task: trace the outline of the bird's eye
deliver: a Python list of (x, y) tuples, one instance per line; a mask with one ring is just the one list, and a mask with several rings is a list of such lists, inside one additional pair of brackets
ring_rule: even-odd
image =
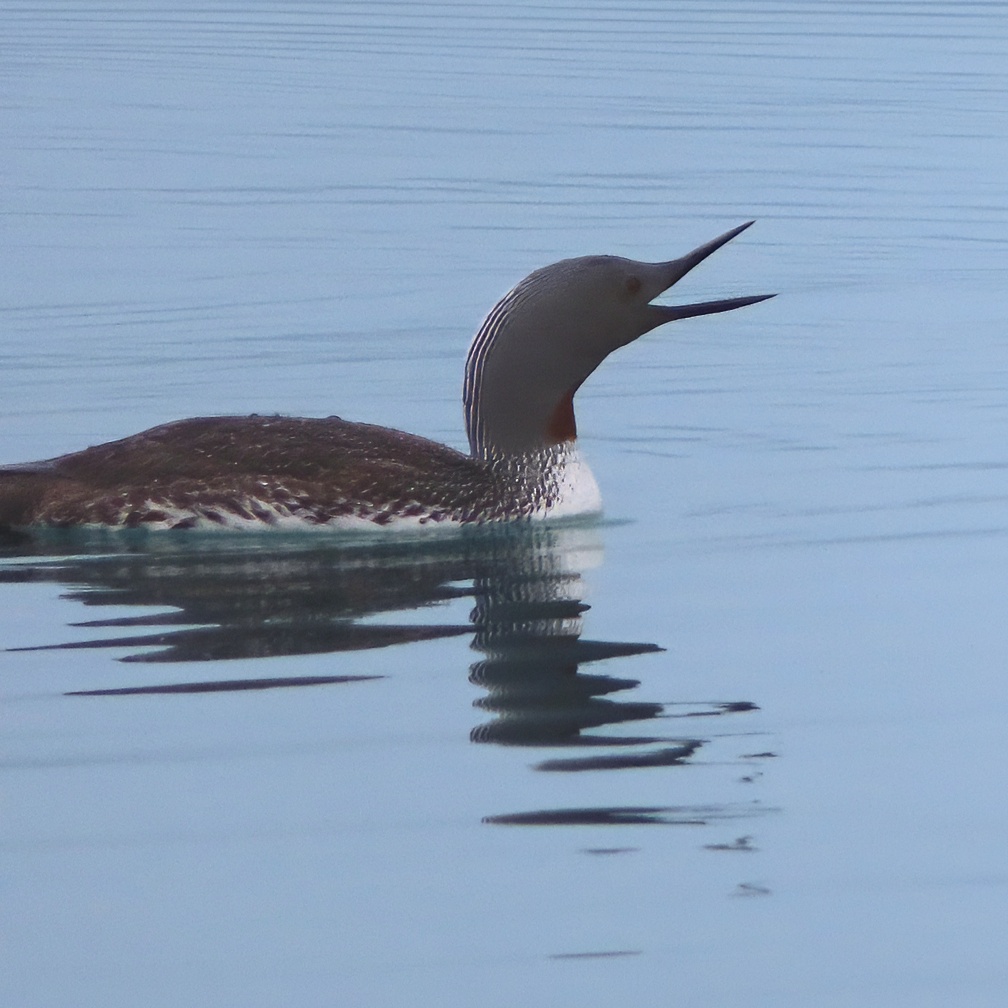
[(628, 295), (636, 295), (640, 290), (642, 285), (640, 279), (635, 276), (629, 276), (625, 282), (625, 289)]

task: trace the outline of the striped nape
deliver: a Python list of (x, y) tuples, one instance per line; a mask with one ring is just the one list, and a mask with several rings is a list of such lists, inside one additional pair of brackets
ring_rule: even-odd
[(481, 393), (483, 386), (486, 363), (493, 350), (496, 340), (505, 328), (509, 313), (528, 296), (534, 286), (533, 277), (528, 277), (517, 285), (498, 302), (486, 317), (472, 341), (466, 361), (463, 388), (463, 401), (466, 429), (471, 453), (474, 458), (490, 458), (491, 446), (488, 441), (485, 420), (481, 408)]

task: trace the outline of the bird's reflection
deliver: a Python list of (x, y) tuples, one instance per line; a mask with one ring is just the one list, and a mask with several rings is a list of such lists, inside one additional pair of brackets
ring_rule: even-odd
[[(557, 530), (549, 531), (549, 549), (535, 551), (527, 558), (533, 562), (511, 568), (515, 576), (503, 579), (493, 573), (474, 579), (475, 606), (470, 619), (476, 629), (472, 647), (486, 656), (470, 667), (470, 680), (488, 692), (476, 705), (495, 716), (471, 732), (472, 741), (531, 746), (602, 747), (620, 746), (621, 753), (552, 759), (536, 764), (539, 770), (583, 770), (682, 762), (702, 743), (695, 739), (678, 739), (656, 751), (651, 747), (666, 740), (652, 735), (614, 735), (598, 729), (663, 716), (664, 705), (615, 697), (640, 685), (636, 679), (580, 671), (582, 665), (663, 650), (656, 644), (582, 640), (582, 613), (588, 608), (581, 601), (580, 567), (584, 564), (584, 539), (578, 551), (570, 539), (562, 549)], [(642, 747), (642, 752), (625, 752), (628, 747)]]
[[(76, 531), (13, 537), (0, 541), (0, 582), (51, 581), (67, 586), (65, 597), (89, 607), (132, 607), (131, 613), (77, 622), (74, 626), (113, 633), (66, 643), (41, 643), (31, 649), (126, 648), (122, 661), (134, 663), (214, 662), (214, 675), (187, 682), (127, 682), (112, 688), (75, 690), (75, 695), (170, 694), (327, 685), (362, 678), (342, 675), (271, 678), (229, 677), (225, 660), (356, 651), (466, 634), (481, 657), (469, 667), (469, 679), (486, 693), (476, 704), (486, 717), (471, 733), (472, 742), (559, 750), (533, 764), (538, 771), (569, 772), (672, 766), (687, 763), (704, 740), (667, 730), (687, 717), (711, 716), (754, 709), (748, 702), (693, 705), (684, 710), (624, 696), (640, 684), (636, 679), (597, 670), (601, 664), (662, 650), (657, 644), (582, 640), (582, 570), (597, 563), (601, 553), (599, 530), (589, 526), (516, 525), (418, 537), (241, 536), (222, 534), (201, 537)], [(692, 822), (727, 814), (726, 809), (619, 808), (514, 813), (486, 820), (500, 823), (605, 822)], [(472, 597), (470, 620), (443, 621), (444, 603)]]
[(140, 649), (121, 659), (128, 662), (194, 662), (354, 651), (467, 633), (470, 627), (435, 623), (370, 624), (366, 618), (384, 612), (403, 612), (428, 606), (467, 592), (452, 585), (466, 570), (463, 558), (446, 541), (414, 552), (375, 542), (318, 543), (301, 537), (182, 536), (68, 532), (61, 534), (39, 534), (6, 545), (0, 581), (51, 580), (68, 586), (65, 597), (89, 607), (154, 607), (157, 611), (78, 622), (74, 626), (129, 631), (115, 636), (52, 646), (59, 649), (95, 648)]

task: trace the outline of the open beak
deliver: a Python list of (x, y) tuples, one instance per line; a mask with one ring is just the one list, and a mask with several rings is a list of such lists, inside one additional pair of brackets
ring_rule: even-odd
[[(732, 310), (761, 302), (775, 296), (774, 294), (758, 295), (732, 298), (682, 305), (648, 305), (654, 312), (656, 326), (675, 320)], [(663, 291), (667, 290), (680, 280), (690, 271), (714, 252), (752, 225), (756, 221), (749, 221), (730, 230), (695, 249), (683, 257), (661, 264), (668, 270), (667, 281)]]

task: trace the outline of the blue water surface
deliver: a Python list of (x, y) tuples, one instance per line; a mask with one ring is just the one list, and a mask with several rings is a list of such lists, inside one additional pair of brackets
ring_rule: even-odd
[(595, 252), (667, 260), (751, 217), (759, 222), (681, 283), (672, 301), (778, 291), (779, 298), (738, 313), (679, 322), (615, 354), (578, 394), (579, 437), (604, 493), (606, 518), (592, 525), (420, 539), (66, 534), (5, 539), (0, 548), (0, 1003), (25, 1007), (445, 1005), (1001, 1006), (1008, 984), (1005, 571), (1008, 567), (1008, 132), (1008, 24), (999, 5), (967, 2), (494, 3), (258, 3), (0, 3), (0, 120), (5, 140), (0, 258), (0, 461), (43, 459), (187, 415), (278, 412), (382, 422), (463, 447), (460, 369), (471, 334), (495, 299), (534, 267)]

